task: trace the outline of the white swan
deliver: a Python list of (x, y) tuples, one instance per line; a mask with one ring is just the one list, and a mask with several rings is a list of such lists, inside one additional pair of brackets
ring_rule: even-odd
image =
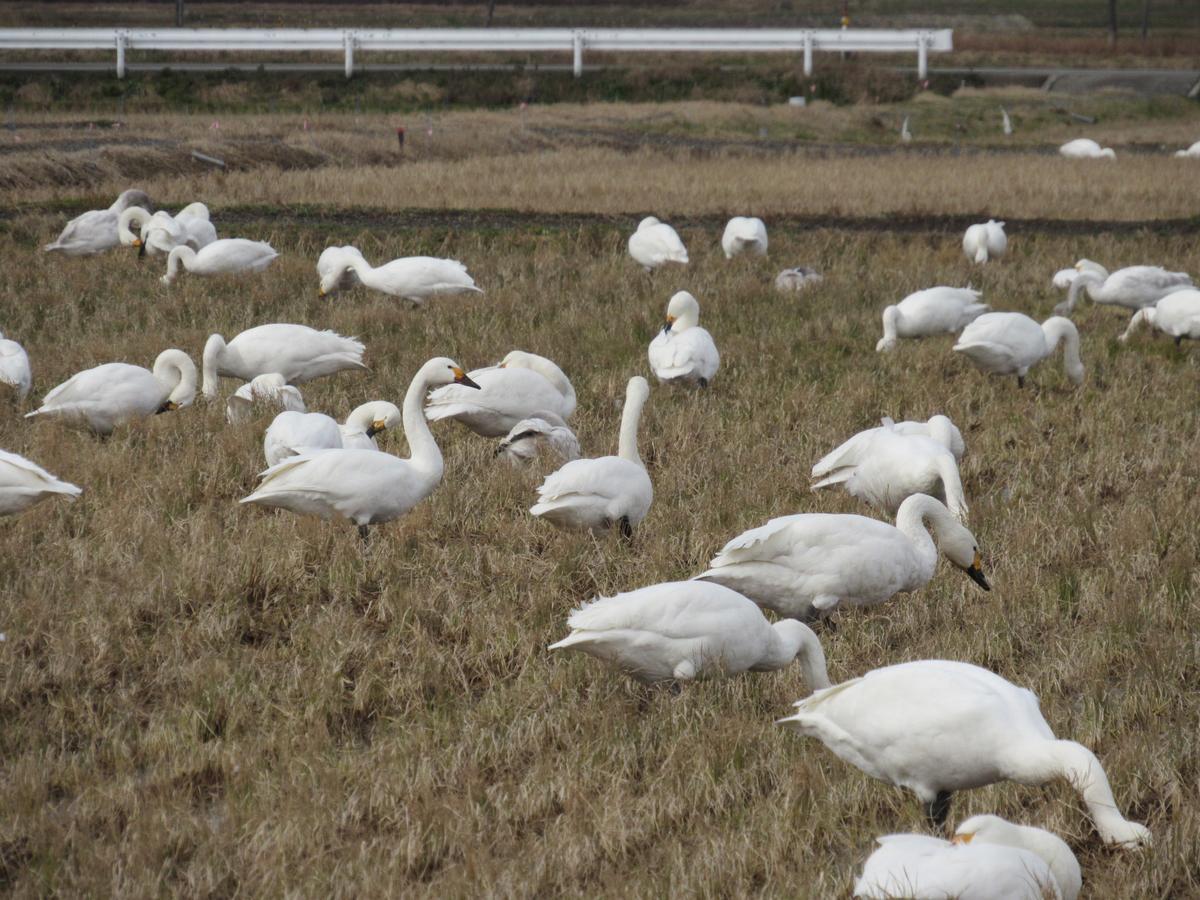
[(283, 376), (278, 373), (265, 373), (240, 386), (227, 400), (226, 411), (226, 419), (229, 424), (237, 424), (249, 421), (256, 416), (256, 408), (273, 407), (288, 411), (305, 412), (306, 407), (299, 389), (287, 384)]
[(1091, 158), (1101, 158), (1116, 159), (1115, 151), (1110, 148), (1102, 148), (1096, 141), (1084, 138), (1079, 138), (1063, 144), (1059, 149), (1059, 154), (1065, 157), (1078, 159)]
[(31, 461), (14, 453), (0, 450), (0, 516), (15, 515), (54, 495), (63, 495), (72, 501), (82, 493), (82, 489), (55, 477)]
[(669, 299), (664, 328), (651, 342), (647, 351), (651, 369), (660, 382), (678, 382), (696, 383), (703, 387), (707, 386), (718, 370), (720, 357), (710, 332), (699, 326), (700, 307), (695, 297), (687, 291), (679, 291)]
[(1041, 325), (1022, 313), (985, 313), (963, 330), (952, 350), (963, 354), (981, 371), (991, 374), (1006, 375), (1017, 374), (1019, 386), (1024, 387), (1024, 377), (1032, 367), (1052, 354), (1060, 342), (1064, 343), (1064, 371), (1074, 384), (1082, 383), (1085, 372), (1079, 353), (1080, 342), (1078, 331), (1070, 320), (1059, 316), (1051, 317)]
[(30, 364), (27, 353), (19, 343), (13, 340), (5, 339), (3, 333), (0, 333), (0, 383), (11, 385), (17, 394), (18, 400), (24, 401), (32, 388), (32, 376)]
[(643, 377), (635, 376), (628, 381), (620, 431), (618, 456), (572, 460), (547, 477), (538, 490), (538, 501), (529, 511), (535, 516), (544, 518), (560, 528), (601, 530), (618, 524), (624, 536), (629, 537), (648, 512), (653, 498), (652, 484), (638, 453), (637, 434), (642, 411), (649, 394), (649, 385)]
[(186, 407), (192, 403), (196, 392), (196, 369), (191, 359), (179, 349), (167, 349), (156, 358), (152, 372), (144, 368), (123, 363), (108, 363), (78, 373), (46, 394), (39, 409), (29, 413), (25, 417), (50, 416), (84, 424), (98, 434), (108, 435), (118, 426), (133, 419)]
[(777, 276), (775, 280), (775, 286), (777, 290), (786, 291), (800, 291), (812, 285), (820, 284), (824, 280), (822, 275), (813, 269), (805, 267), (796, 267), (783, 270)]
[(911, 142), (913, 138), (913, 135), (909, 128), (909, 123), (910, 119), (907, 115), (902, 122), (900, 134), (900, 139), (904, 142)]
[(1100, 275), (1102, 279), (1107, 278), (1109, 273), (1101, 265), (1086, 259), (1081, 259), (1073, 267), (1058, 270), (1052, 278), (1053, 287), (1063, 290), (1067, 290), (1083, 270), (1092, 271)]
[(470, 378), (454, 361), (440, 356), (426, 362), (412, 379), (403, 403), (403, 424), (412, 457), (404, 460), (388, 453), (359, 449), (331, 449), (287, 458), (264, 472), (258, 489), (240, 501), (325, 518), (340, 516), (354, 522), (365, 540), (370, 525), (387, 522), (403, 516), (437, 487), (443, 475), (443, 458), (422, 412), (422, 400), (431, 386), (453, 383), (470, 385)]
[(1076, 264), (1076, 274), (1071, 280), (1066, 300), (1055, 307), (1056, 315), (1069, 315), (1075, 308), (1080, 293), (1085, 287), (1089, 296), (1098, 304), (1116, 305), (1135, 310), (1152, 304), (1176, 290), (1193, 287), (1192, 278), (1185, 272), (1171, 272), (1159, 266), (1135, 266), (1123, 268), (1111, 273), (1095, 262), (1083, 259)]
[(351, 289), (360, 283), (354, 268), (350, 264), (352, 259), (363, 259), (361, 252), (353, 246), (329, 246), (321, 253), (316, 266), (319, 277), (319, 296), (333, 296), (340, 291)]
[(426, 406), (426, 415), (432, 421), (454, 419), (475, 433), (485, 437), (498, 437), (508, 434), (517, 423), (528, 418), (542, 418), (556, 425), (565, 424), (576, 409), (576, 395), (569, 379), (554, 362), (544, 357), (522, 351), (510, 351), (498, 365), (469, 372), (472, 382), (478, 385), (479, 390), (468, 390), (456, 385), (448, 385), (432, 392)]
[(779, 721), (803, 734), (820, 739), (832, 753), (870, 776), (913, 791), (925, 806), (928, 817), (939, 827), (947, 817), (952, 793), (1007, 780), (1036, 786), (1063, 777), (1081, 794), (1101, 838), (1108, 844), (1129, 845), (1149, 841), (1150, 833), (1144, 826), (1125, 820), (1119, 812), (1104, 771), (1094, 754), (1078, 743), (1057, 739), (1041, 714), (1036, 695), (983, 668), (961, 662), (927, 660), (888, 666), (818, 692), (796, 703), (797, 713)]
[(933, 415), (926, 422), (912, 421), (895, 422), (888, 417), (883, 417), (881, 426), (864, 430), (858, 433), (821, 459), (813, 468), (813, 477), (823, 477), (842, 467), (856, 465), (858, 460), (869, 451), (870, 444), (876, 436), (887, 430), (904, 435), (916, 435), (932, 438), (951, 452), (957, 461), (961, 461), (965, 451), (965, 444), (961, 432), (949, 417), (942, 415)]
[(687, 265), (689, 261), (687, 250), (674, 228), (654, 217), (646, 217), (640, 222), (636, 231), (628, 240), (628, 251), (631, 257), (649, 272), (669, 262)]
[(1200, 158), (1200, 141), (1197, 141), (1187, 148), (1179, 150), (1174, 153), (1174, 156), (1178, 158)]
[(723, 234), (721, 244), (727, 260), (744, 253), (762, 256), (768, 255), (768, 237), (765, 223), (758, 217), (739, 217), (729, 219)]
[(326, 414), (285, 411), (278, 414), (264, 434), (264, 454), (268, 467), (273, 466), (286, 458), (325, 449), (353, 449), (379, 451), (374, 436), (402, 421), (402, 413), (394, 404), (384, 401), (371, 401), (354, 408), (342, 426)]
[(121, 212), (131, 206), (151, 206), (149, 195), (140, 190), (132, 189), (124, 191), (108, 209), (88, 211), (73, 219), (65, 226), (56, 241), (42, 246), (45, 252), (57, 251), (69, 256), (80, 256), (97, 254), (119, 246), (118, 221)]
[[(344, 273), (351, 270), (362, 285), (389, 295), (406, 299), (417, 305), (434, 296), (467, 293), (483, 293), (468, 273), (466, 266), (455, 260), (419, 256), (396, 259), (378, 267), (372, 267), (354, 247), (327, 248), (318, 262), (318, 271), (321, 277), (319, 295), (323, 297), (343, 287)], [(330, 249), (341, 251), (331, 256), (327, 255)], [(326, 271), (321, 271), (321, 262), (326, 263)]]
[(276, 323), (259, 326), (243, 331), (227, 344), (221, 335), (213, 334), (207, 339), (202, 360), (202, 389), (205, 397), (211, 400), (217, 396), (220, 375), (248, 381), (265, 373), (279, 373), (289, 384), (298, 384), (347, 369), (364, 370), (368, 367), (361, 361), (365, 346), (355, 339), (341, 336), (332, 331), (318, 331), (303, 325)]
[[(819, 480), (811, 486), (813, 491), (841, 483), (847, 492), (874, 507), (894, 515), (903, 501), (914, 494), (928, 494), (942, 501), (958, 519), (966, 521), (968, 509), (965, 499), (956, 455), (945, 442), (926, 435), (902, 433), (884, 421), (884, 426), (855, 436), (818, 462), (812, 469), (812, 477)], [(941, 416), (937, 426), (946, 434), (957, 430), (947, 417)]]
[[(195, 202), (185, 207), (173, 217), (163, 209), (153, 214), (141, 207), (129, 207), (121, 213), (118, 219), (118, 236), (122, 244), (139, 248), (139, 255), (166, 255), (177, 246), (185, 245), (197, 250), (217, 240), (216, 231), (209, 218), (208, 208), (203, 203)], [(136, 235), (131, 229), (131, 224), (140, 229)]]
[[(981, 569), (981, 560), (974, 536), (936, 499), (919, 493), (901, 502), (894, 525), (857, 515), (823, 514), (799, 514), (776, 518), (729, 541), (709, 564), (710, 568), (696, 578), (723, 584), (781, 615), (810, 620), (842, 604), (862, 606), (880, 604), (898, 593), (916, 591), (930, 581), (936, 569), (938, 550), (985, 590), (991, 590)], [(927, 525), (935, 532), (937, 545), (927, 532)]]
[(1135, 312), (1125, 332), (1118, 338), (1124, 343), (1143, 322), (1156, 329), (1172, 337), (1177, 345), (1185, 338), (1200, 341), (1200, 290), (1192, 289), (1182, 289), (1169, 294), (1152, 306), (1146, 306)]
[(347, 449), (359, 449), (380, 450), (375, 436), (403, 423), (403, 412), (391, 402), (375, 400), (364, 403), (352, 410), (340, 428), (343, 447)]
[(968, 227), (963, 238), (963, 250), (968, 259), (976, 263), (982, 263), (1002, 258), (1007, 251), (1007, 239), (1004, 229), (1005, 222), (990, 219), (987, 223), (977, 224)]
[(169, 252), (167, 272), (161, 279), (162, 283), (169, 285), (174, 281), (181, 266), (190, 273), (203, 276), (231, 274), (256, 273), (266, 269), (278, 254), (268, 243), (238, 238), (228, 238), (214, 241), (197, 252), (187, 245), (176, 246)]
[(877, 353), (894, 350), (899, 338), (917, 338), (958, 331), (976, 318), (990, 310), (990, 306), (979, 302), (981, 292), (968, 288), (939, 286), (912, 293), (897, 304), (886, 307), (882, 313), (883, 336), (876, 344)]
[(898, 834), (877, 838), (878, 848), (866, 861), (861, 877), (855, 883), (853, 897), (868, 900), (888, 900), (896, 896), (972, 900), (1077, 900), (1082, 884), (1081, 868), (1069, 846), (1060, 837), (1040, 828), (1017, 825), (993, 815), (975, 815), (958, 826), (952, 841), (926, 835)]
[(1004, 135), (1008, 136), (1014, 133), (1012, 122), (1009, 114), (1005, 108), (1001, 107), (1000, 110), (1002, 114), (1002, 131)]
[(501, 441), (495, 452), (496, 456), (502, 456), (515, 465), (525, 464), (532, 461), (544, 452), (550, 454), (559, 464), (578, 459), (581, 455), (579, 443), (573, 431), (565, 425), (556, 425), (539, 418), (529, 418), (518, 422)]
[(572, 633), (547, 649), (574, 649), (610, 663), (643, 683), (733, 675), (748, 671), (768, 671), (784, 668), (800, 657), (808, 684), (813, 690), (829, 686), (822, 647), (817, 637), (806, 625), (790, 619), (771, 624), (752, 601), (720, 585), (690, 581), (657, 584), (609, 597), (601, 597), (576, 609), (567, 620)]

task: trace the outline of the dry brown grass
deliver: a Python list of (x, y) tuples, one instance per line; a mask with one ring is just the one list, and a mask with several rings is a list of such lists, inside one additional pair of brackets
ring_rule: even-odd
[[(1079, 314), (1088, 381), (1074, 390), (1055, 367), (1038, 369), (1028, 390), (981, 376), (949, 352), (950, 336), (873, 354), (881, 306), (920, 286), (973, 281), (996, 307), (1050, 313), (1049, 274), (1081, 254), (1114, 265), (1149, 261), (1200, 271), (1193, 236), (1013, 234), (1009, 259), (981, 271), (967, 266), (954, 235), (773, 229), (770, 261), (724, 261), (715, 227), (684, 230), (694, 264), (647, 279), (623, 253), (625, 226), (375, 229), (344, 222), (263, 229), (284, 256), (263, 277), (157, 284), (158, 266), (118, 254), (82, 261), (37, 254), (62, 218), (34, 210), (0, 222), (0, 330), (26, 343), (35, 367), (35, 397), (80, 368), (119, 358), (147, 365), (166, 345), (198, 355), (206, 335), (269, 321), (298, 321), (363, 337), (373, 372), (305, 385), (309, 407), (340, 415), (364, 398), (398, 399), (419, 363), (439, 353), (476, 367), (517, 346), (552, 356), (572, 377), (580, 397), (577, 429), (588, 453), (612, 451), (625, 378), (646, 369), (645, 348), (674, 289), (692, 289), (723, 352), (723, 368), (708, 393), (654, 388), (641, 432), (656, 502), (633, 544), (556, 532), (526, 514), (536, 481), (495, 465), (489, 443), (450, 426), (435, 429), (448, 461), (442, 487), (407, 519), (381, 529), (365, 555), (350, 527), (237, 506), (261, 466), (261, 422), (228, 428), (218, 407), (200, 406), (126, 428), (108, 441), (0, 413), (0, 443), (86, 488), (76, 505), (49, 504), (0, 524), (0, 720), (5, 799), (0, 820), (0, 885), (15, 894), (515, 896), (843, 896), (874, 835), (923, 827), (917, 803), (770, 723), (807, 689), (796, 669), (648, 694), (587, 658), (549, 655), (571, 608), (591, 596), (695, 574), (725, 539), (774, 515), (804, 510), (864, 511), (845, 495), (808, 493), (808, 467), (837, 441), (880, 417), (949, 413), (967, 434), (966, 491), (994, 590), (985, 596), (947, 566), (921, 593), (842, 618), (822, 635), (835, 680), (904, 659), (970, 659), (1038, 692), (1052, 726), (1098, 751), (1124, 811), (1154, 829), (1155, 847), (1135, 854), (1103, 850), (1070, 789), (997, 786), (957, 797), (953, 818), (987, 810), (1060, 832), (1081, 857), (1087, 897), (1196, 896), (1197, 820), (1196, 590), (1200, 355), (1144, 336), (1120, 346), (1124, 316), (1088, 306)], [(458, 164), (479, 206), (503, 196), (494, 179), (534, 162), (546, 195), (575, 209), (714, 208), (784, 172), (783, 162), (731, 159), (630, 160), (663, 176), (634, 189), (610, 178), (611, 198), (579, 164), (608, 154), (564, 151)], [(364, 292), (319, 302), (313, 263), (321, 246), (355, 240), (374, 258), (429, 252), (460, 257), (488, 292), (486, 299), (437, 301), (416, 313)], [(326, 203), (463, 203), (447, 161), (408, 168), (337, 173), (180, 182), (162, 197), (177, 205), (210, 186), (218, 228), (224, 203), (286, 197), (290, 188)], [(1043, 216), (1089, 207), (1092, 194), (1053, 160), (1031, 160), (1004, 197), (1031, 204), (1040, 184)], [(779, 267), (804, 263), (827, 273), (824, 287), (794, 300), (769, 287)], [(819, 169), (870, 183), (870, 164), (916, 182), (939, 170), (908, 157)], [(940, 188), (926, 202), (949, 209), (963, 200)], [(815, 182), (799, 159), (786, 185)], [(701, 200), (682, 192), (688, 170)]]

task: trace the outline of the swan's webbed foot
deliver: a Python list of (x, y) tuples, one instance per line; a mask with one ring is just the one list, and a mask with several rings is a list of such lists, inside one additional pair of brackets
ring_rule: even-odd
[(930, 823), (938, 829), (943, 830), (949, 814), (951, 801), (951, 792), (940, 791), (932, 802), (925, 804), (924, 808), (926, 816)]

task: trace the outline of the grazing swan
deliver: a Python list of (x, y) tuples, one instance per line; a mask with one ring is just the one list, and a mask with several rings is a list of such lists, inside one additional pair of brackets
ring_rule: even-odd
[(877, 838), (878, 848), (866, 861), (862, 875), (855, 884), (853, 897), (868, 900), (887, 900), (898, 897), (954, 898), (968, 900), (1076, 900), (1082, 885), (1081, 868), (1069, 846), (1060, 837), (1040, 828), (1017, 825), (993, 815), (976, 815), (961, 823), (951, 841), (926, 835), (898, 834)]
[[(930, 581), (936, 569), (938, 550), (986, 591), (991, 589), (981, 569), (981, 560), (974, 536), (935, 498), (918, 493), (901, 502), (894, 525), (857, 515), (825, 514), (799, 514), (776, 518), (731, 540), (710, 563), (710, 568), (697, 578), (723, 584), (781, 615), (810, 620), (843, 604), (865, 606), (880, 604), (898, 593), (915, 591)], [(927, 525), (935, 532), (937, 545), (927, 532)]]
[(187, 407), (192, 403), (196, 392), (196, 369), (191, 359), (179, 349), (167, 349), (158, 355), (152, 371), (124, 363), (108, 363), (78, 373), (46, 394), (40, 407), (25, 417), (50, 416), (84, 424), (98, 434), (108, 435), (118, 426), (133, 419)]
[(1081, 794), (1103, 842), (1124, 846), (1150, 841), (1149, 830), (1120, 816), (1106, 774), (1095, 756), (1079, 743), (1057, 739), (1041, 714), (1036, 695), (983, 668), (961, 662), (926, 660), (887, 666), (818, 692), (796, 703), (797, 712), (779, 722), (822, 741), (831, 752), (870, 776), (916, 792), (932, 822), (941, 827), (949, 813), (951, 793), (1007, 780), (1036, 786), (1063, 777)]
[(823, 276), (815, 270), (807, 267), (796, 267), (780, 271), (775, 280), (775, 286), (777, 290), (786, 291), (800, 291), (811, 285), (820, 284), (823, 280)]
[(378, 451), (375, 435), (402, 421), (402, 413), (394, 404), (384, 401), (371, 401), (361, 405), (351, 412), (342, 426), (325, 414), (285, 411), (277, 415), (264, 435), (264, 453), (268, 466), (273, 466), (285, 458), (324, 449), (356, 449)]
[(220, 334), (212, 334), (206, 342), (202, 363), (202, 391), (209, 400), (217, 396), (220, 375), (247, 381), (265, 373), (279, 373), (288, 383), (298, 384), (347, 369), (366, 370), (366, 365), (361, 361), (365, 346), (355, 339), (341, 336), (332, 331), (318, 331), (303, 325), (277, 323), (258, 326), (242, 332), (227, 344)]
[(556, 425), (540, 418), (530, 418), (518, 422), (502, 440), (495, 451), (496, 456), (503, 456), (515, 465), (529, 463), (545, 452), (551, 455), (559, 464), (578, 459), (581, 455), (579, 443), (574, 433), (566, 425)]
[(960, 335), (952, 351), (962, 353), (981, 371), (991, 374), (1005, 375), (1016, 374), (1019, 386), (1023, 388), (1025, 376), (1032, 367), (1052, 354), (1060, 342), (1064, 342), (1064, 371), (1074, 384), (1082, 383), (1085, 372), (1079, 353), (1080, 342), (1077, 329), (1070, 320), (1059, 316), (1052, 317), (1042, 324), (1020, 313), (987, 313), (968, 325)]
[(1116, 159), (1115, 151), (1110, 148), (1102, 148), (1096, 141), (1084, 138), (1079, 138), (1064, 144), (1058, 149), (1061, 156), (1078, 159), (1091, 158), (1101, 158)]
[(54, 242), (44, 245), (43, 250), (47, 252), (58, 251), (70, 256), (81, 256), (97, 254), (119, 246), (118, 221), (120, 214), (131, 206), (151, 206), (150, 198), (142, 190), (125, 190), (108, 209), (88, 211), (70, 221)]
[[(185, 207), (173, 217), (165, 210), (152, 214), (142, 207), (131, 207), (123, 211), (118, 218), (118, 233), (121, 244), (139, 248), (139, 255), (168, 255), (174, 247), (184, 245), (198, 250), (217, 240), (216, 231), (209, 218), (209, 211), (205, 203), (195, 202)], [(138, 227), (139, 231), (136, 235), (131, 229), (131, 225)]]
[(722, 237), (721, 245), (727, 259), (745, 253), (761, 256), (767, 255), (768, 245), (768, 237), (765, 223), (758, 217), (732, 217), (727, 224)]
[(961, 432), (948, 416), (934, 415), (924, 422), (908, 421), (896, 423), (888, 417), (883, 417), (881, 426), (859, 432), (820, 460), (813, 468), (812, 477), (822, 477), (846, 466), (853, 466), (868, 452), (871, 443), (881, 432), (890, 431), (903, 435), (917, 435), (932, 438), (951, 452), (957, 461), (961, 461), (965, 451), (965, 444)]
[(1007, 250), (1007, 239), (1004, 229), (1005, 222), (990, 219), (987, 223), (972, 225), (966, 230), (963, 240), (963, 250), (968, 259), (976, 263), (984, 263), (1002, 258)]
[(680, 291), (670, 298), (667, 309), (666, 322), (662, 330), (649, 345), (648, 356), (651, 369), (660, 382), (678, 382), (696, 383), (706, 388), (719, 367), (719, 354), (710, 333), (699, 325), (700, 307), (695, 297), (687, 291)]
[(958, 331), (973, 320), (990, 310), (990, 306), (979, 302), (981, 292), (968, 288), (958, 288), (939, 286), (915, 292), (904, 298), (900, 303), (886, 307), (882, 315), (884, 335), (876, 344), (877, 353), (894, 350), (899, 338), (917, 338)]
[(72, 501), (82, 493), (82, 489), (55, 477), (31, 461), (14, 453), (0, 450), (0, 516), (15, 515), (54, 495), (65, 495)]
[(648, 513), (653, 497), (652, 484), (638, 453), (637, 434), (642, 411), (649, 394), (649, 385), (643, 377), (633, 376), (628, 383), (620, 430), (618, 456), (572, 460), (547, 477), (538, 490), (538, 501), (529, 511), (535, 516), (544, 518), (560, 528), (594, 530), (618, 525), (627, 538)]
[[(1147, 306), (1135, 312), (1126, 330), (1118, 339), (1123, 342), (1127, 341), (1131, 334), (1144, 322), (1156, 329), (1172, 337), (1178, 346), (1184, 338), (1200, 340), (1200, 290), (1192, 289), (1183, 289), (1174, 292), (1161, 299), (1154, 306)], [(0, 355), (4, 351), (0, 345)]]
[(27, 353), (18, 342), (5, 338), (0, 332), (0, 383), (11, 385), (15, 390), (20, 401), (24, 401), (32, 388), (32, 378), (31, 369)]
[(430, 387), (451, 383), (471, 385), (470, 377), (452, 360), (440, 356), (425, 363), (412, 380), (403, 402), (403, 423), (412, 458), (402, 459), (388, 453), (359, 449), (330, 449), (288, 458), (262, 473), (259, 489), (239, 502), (258, 504), (327, 519), (336, 515), (358, 524), (360, 535), (366, 540), (369, 525), (387, 522), (403, 516), (437, 487), (443, 475), (443, 458), (422, 413), (422, 400)]
[(332, 296), (341, 291), (351, 289), (360, 283), (350, 260), (363, 259), (361, 252), (351, 245), (327, 247), (321, 254), (316, 266), (320, 281), (319, 297)]
[(1153, 304), (1163, 297), (1177, 290), (1194, 286), (1191, 277), (1185, 272), (1171, 272), (1156, 266), (1135, 266), (1123, 268), (1111, 273), (1095, 262), (1084, 259), (1076, 264), (1076, 275), (1070, 280), (1067, 299), (1054, 308), (1057, 315), (1070, 315), (1077, 303), (1079, 294), (1085, 287), (1089, 296), (1098, 304), (1116, 305), (1135, 310)]
[(229, 424), (239, 424), (250, 420), (256, 416), (256, 406), (263, 407), (272, 406), (284, 410), (304, 413), (306, 408), (302, 395), (298, 389), (287, 384), (283, 376), (278, 373), (267, 373), (258, 376), (240, 387), (228, 398), (226, 409), (226, 419)]
[(192, 274), (206, 276), (262, 272), (279, 254), (267, 243), (236, 238), (214, 240), (197, 252), (187, 245), (176, 246), (169, 252), (167, 272), (161, 279), (162, 283), (169, 285), (174, 281), (181, 266)]
[(1083, 270), (1093, 271), (1100, 275), (1102, 279), (1106, 279), (1109, 273), (1100, 264), (1081, 258), (1074, 267), (1058, 270), (1052, 278), (1053, 287), (1063, 290), (1067, 290)]
[[(942, 501), (960, 521), (966, 521), (968, 510), (955, 454), (945, 443), (929, 436), (918, 434), (905, 434), (888, 425), (886, 419), (883, 427), (857, 435), (818, 462), (813, 468), (812, 477), (820, 480), (811, 486), (813, 491), (839, 484), (843, 485), (848, 493), (874, 507), (894, 515), (903, 501), (914, 494), (928, 494)], [(955, 430), (949, 418), (938, 417)]]
[(1180, 158), (1185, 158), (1189, 157), (1196, 158), (1200, 158), (1200, 141), (1197, 141), (1187, 148), (1176, 151), (1174, 156)]
[(823, 650), (817, 637), (806, 625), (790, 619), (771, 624), (752, 601), (723, 586), (694, 581), (657, 584), (610, 597), (601, 597), (576, 609), (567, 620), (572, 633), (547, 649), (574, 649), (611, 663), (642, 683), (736, 675), (748, 671), (767, 671), (785, 668), (800, 656), (807, 683), (813, 690), (829, 686)]
[(469, 372), (471, 379), (480, 389), (476, 391), (469, 391), (456, 385), (449, 385), (432, 392), (426, 406), (426, 415), (432, 421), (454, 419), (475, 433), (485, 437), (499, 437), (508, 434), (515, 425), (524, 419), (538, 417), (556, 424), (565, 424), (576, 408), (576, 397), (574, 389), (566, 375), (554, 362), (544, 357), (522, 351), (510, 351), (498, 365)]
[[(396, 259), (378, 267), (372, 267), (354, 247), (327, 248), (318, 262), (318, 271), (321, 277), (319, 295), (323, 297), (343, 287), (343, 274), (351, 270), (362, 285), (389, 295), (406, 299), (419, 306), (428, 298), (441, 295), (468, 293), (483, 293), (468, 273), (465, 265), (455, 260), (419, 256)], [(327, 263), (327, 271), (321, 272), (321, 262)], [(341, 251), (330, 257), (329, 249)]]
[(687, 251), (674, 228), (654, 217), (646, 217), (640, 222), (637, 231), (628, 239), (628, 251), (631, 257), (649, 272), (669, 262), (687, 265), (689, 260)]

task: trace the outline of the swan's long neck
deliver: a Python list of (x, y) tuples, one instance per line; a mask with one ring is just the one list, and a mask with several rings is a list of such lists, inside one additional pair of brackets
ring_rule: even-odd
[(901, 315), (898, 305), (890, 305), (884, 309), (882, 316), (883, 330), (883, 336), (877, 349), (886, 349), (895, 343), (898, 338), (898, 326)]
[(173, 248), (169, 254), (166, 278), (169, 282), (176, 277), (180, 265), (189, 270), (193, 267), (197, 256), (196, 251), (186, 245), (180, 245)]
[(937, 469), (943, 485), (947, 505), (951, 513), (961, 522), (966, 522), (968, 511), (960, 475), (956, 461), (952, 454), (940, 455), (937, 461)]
[(402, 418), (404, 431), (410, 450), (410, 459), (415, 466), (440, 478), (443, 471), (443, 459), (435, 439), (427, 423), (423, 408), (426, 395), (429, 389), (429, 374), (423, 369), (413, 377), (403, 403)]
[(355, 272), (361, 283), (368, 287), (377, 287), (374, 283), (374, 278), (375, 268), (360, 255), (349, 258), (346, 268)]
[(218, 393), (219, 381), (219, 358), (226, 346), (223, 336), (214, 333), (208, 339), (205, 346), (202, 359), (202, 392), (207, 399), (215, 399)]
[(641, 393), (635, 393), (627, 396), (623, 411), (619, 438), (618, 455), (622, 458), (641, 466), (642, 462), (639, 456), (637, 438), (640, 419), (645, 401), (645, 396)]
[(155, 362), (153, 374), (168, 393), (168, 399), (181, 406), (189, 405), (195, 397), (197, 376), (195, 367), (191, 359), (181, 351), (164, 351)]
[(122, 211), (118, 219), (118, 233), (123, 244), (131, 244), (140, 237), (129, 226), (133, 225), (140, 229), (152, 218), (147, 211), (139, 207), (130, 207)]
[(1056, 316), (1049, 319), (1042, 325), (1047, 347), (1047, 355), (1052, 354), (1060, 342), (1064, 342), (1064, 370), (1072, 381), (1078, 383), (1082, 380), (1084, 370), (1080, 355), (1080, 342), (1077, 327), (1068, 319)]
[(1067, 312), (1073, 311), (1078, 301), (1079, 294), (1086, 288), (1091, 296), (1096, 300), (1097, 287), (1103, 284), (1104, 280), (1095, 273), (1089, 270), (1085, 270), (1078, 273), (1071, 283), (1064, 306)]
[(1152, 327), (1154, 326), (1156, 310), (1154, 306), (1144, 307), (1134, 313), (1125, 331), (1120, 335), (1119, 340), (1125, 341), (1140, 327), (1143, 322)]
[(924, 580), (931, 578), (936, 568), (937, 558), (937, 547), (926, 526), (927, 519), (936, 531), (946, 522), (954, 522), (953, 518), (945, 506), (935, 499), (926, 495), (917, 494), (906, 498), (898, 510), (895, 527), (905, 535), (912, 544), (919, 563)]
[(801, 629), (798, 652), (794, 647), (794, 643), (786, 641), (779, 633), (778, 624), (772, 629), (775, 633), (774, 643), (771, 649), (772, 654), (778, 652), (775, 645), (781, 648), (788, 661), (794, 656), (798, 659), (809, 693), (832, 686), (827, 673), (826, 659), (821, 642), (815, 633), (808, 626), (798, 622), (793, 622)]

